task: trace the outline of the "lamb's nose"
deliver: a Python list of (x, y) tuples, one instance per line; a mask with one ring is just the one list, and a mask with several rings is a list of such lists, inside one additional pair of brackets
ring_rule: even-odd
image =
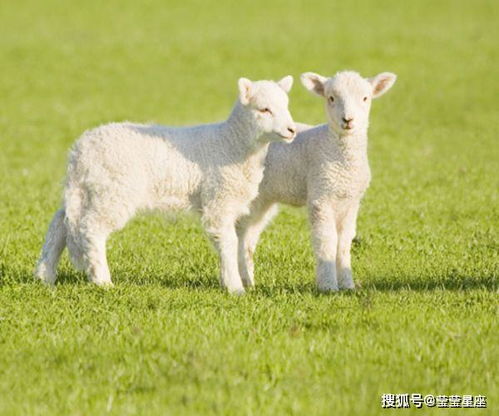
[(352, 122), (353, 121), (353, 117), (348, 118), (344, 117), (342, 118), (343, 122), (348, 123)]
[(295, 134), (296, 132), (296, 128), (292, 127), (288, 127), (288, 129), (287, 129), (290, 133)]

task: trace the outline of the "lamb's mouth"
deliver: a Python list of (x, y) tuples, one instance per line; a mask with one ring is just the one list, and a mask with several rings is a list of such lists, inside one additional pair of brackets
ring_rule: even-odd
[(278, 136), (286, 141), (292, 141), (294, 139), (295, 135), (287, 136), (281, 135), (283, 134), (278, 133)]

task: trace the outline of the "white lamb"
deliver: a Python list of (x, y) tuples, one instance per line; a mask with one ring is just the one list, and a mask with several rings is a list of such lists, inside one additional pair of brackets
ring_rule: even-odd
[(106, 257), (106, 240), (110, 233), (121, 228), (139, 211), (193, 209), (201, 214), (203, 224), (219, 253), (221, 265), (221, 283), (231, 294), (244, 291), (238, 268), (238, 242), (235, 226), (240, 217), (249, 213), (250, 202), (257, 196), (259, 184), (263, 176), (264, 162), (270, 141), (292, 141), (297, 130), (288, 109), (288, 93), (294, 81), (290, 75), (277, 82), (269, 81), (252, 82), (244, 77), (239, 80), (239, 97), (228, 119), (221, 123), (182, 128), (126, 123), (113, 123), (85, 132), (75, 144), (70, 153), (62, 208), (55, 215), (50, 225), (40, 259), (35, 272), (36, 276), (48, 284), (55, 284), (57, 263), (66, 245), (74, 265), (86, 272), (90, 281), (98, 285), (112, 285)]
[(328, 78), (312, 73), (303, 73), (300, 80), (307, 89), (324, 98), (328, 123), (308, 129), (306, 125), (300, 125), (300, 132), (292, 144), (284, 146), (276, 142), (270, 146), (265, 165), (264, 178), (259, 187), (259, 195), (251, 204), (251, 214), (241, 220), (238, 226), (239, 246), (239, 267), (244, 286), (252, 286), (254, 282), (254, 271), (253, 256), (260, 234), (277, 211), (277, 203), (284, 203), (296, 206), (308, 205), (313, 245), (317, 262), (317, 286), (322, 291), (354, 288), (350, 259), (351, 242), (355, 235), (356, 221), (360, 201), (369, 184), (371, 177), (367, 154), (367, 134), (371, 99), (381, 96), (394, 84), (396, 77), (393, 73), (382, 73), (370, 79), (364, 79), (357, 72), (345, 71)]

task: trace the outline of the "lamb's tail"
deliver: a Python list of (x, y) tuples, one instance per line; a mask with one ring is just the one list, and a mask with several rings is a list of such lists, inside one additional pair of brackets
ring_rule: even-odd
[(46, 237), (41, 256), (37, 264), (35, 272), (35, 276), (47, 284), (54, 284), (56, 280), (56, 270), (59, 259), (66, 245), (67, 229), (64, 221), (65, 215), (65, 209), (60, 209), (55, 214), (50, 224)]

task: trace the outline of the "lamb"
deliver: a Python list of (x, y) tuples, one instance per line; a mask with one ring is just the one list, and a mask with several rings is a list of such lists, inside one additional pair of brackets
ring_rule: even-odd
[(204, 226), (220, 256), (220, 283), (231, 293), (244, 293), (238, 266), (238, 241), (235, 227), (238, 219), (249, 213), (250, 202), (257, 196), (259, 184), (263, 177), (264, 160), (271, 141), (292, 141), (296, 134), (296, 128), (288, 109), (288, 94), (294, 81), (290, 75), (278, 81), (251, 81), (243, 77), (238, 81), (239, 97), (228, 119), (221, 123), (177, 128), (158, 125), (133, 124), (129, 122), (108, 124), (85, 132), (70, 151), (62, 208), (54, 215), (34, 274), (48, 285), (56, 282), (56, 268), (62, 251), (67, 246), (73, 265), (86, 272), (90, 281), (98, 285), (112, 286), (106, 256), (106, 240), (110, 233), (123, 227), (136, 213), (153, 210), (193, 210), (199, 212)]
[(310, 128), (300, 123), (299, 133), (293, 143), (286, 146), (277, 143), (271, 144), (265, 163), (264, 178), (260, 184), (258, 197), (252, 202), (250, 215), (243, 218), (238, 225), (239, 247), (239, 266), (244, 285), (248, 287), (254, 285), (254, 272), (253, 255), (261, 232), (277, 212), (277, 202), (298, 206), (307, 205), (311, 227), (313, 246), (317, 263), (316, 280), (320, 291), (335, 291), (339, 289), (354, 289), (350, 255), (351, 244), (356, 232), (356, 220), (361, 199), (369, 184), (371, 177), (367, 154), (367, 134), (371, 99), (379, 97), (391, 88), (397, 77), (391, 73), (382, 73), (366, 80), (354, 71), (343, 71), (330, 78), (313, 73), (303, 73), (300, 80), (308, 90), (324, 98), (328, 123)]

